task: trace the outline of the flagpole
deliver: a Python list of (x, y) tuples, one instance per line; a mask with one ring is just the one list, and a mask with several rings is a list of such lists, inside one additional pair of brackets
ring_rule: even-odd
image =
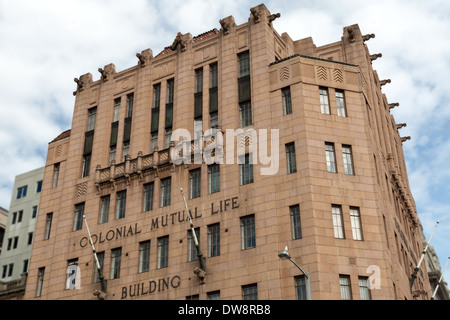
[(85, 215), (83, 215), (83, 219), (85, 223), (87, 230), (89, 238), (89, 241), (92, 247), (92, 250), (96, 266), (101, 284), (101, 292), (97, 292), (93, 293), (101, 300), (104, 300), (106, 296), (107, 292), (107, 284), (105, 279), (104, 278), (103, 272), (98, 259), (94, 245), (89, 228)]
[(412, 290), (413, 285), (416, 278), (417, 278), (417, 274), (419, 270), (421, 264), (424, 258), (429, 246), (434, 233), (439, 223), (439, 219), (436, 223), (436, 224), (432, 233), (426, 246), (422, 253), (421, 257), (412, 275), (411, 274), (410, 285), (410, 289)]
[(181, 193), (185, 206), (189, 221), (193, 240), (197, 251), (197, 255), (199, 259), (200, 267), (195, 269), (194, 272), (200, 279), (202, 284), (205, 282), (203, 282), (206, 272), (206, 262), (202, 252), (201, 252), (199, 243), (195, 230), (191, 213), (189, 210), (186, 200), (184, 195), (183, 188), (180, 188)]
[(443, 279), (444, 274), (446, 270), (448, 264), (450, 260), (450, 257), (448, 257), (446, 264), (443, 270), (440, 278), (438, 282), (431, 298), (431, 300), (435, 300), (434, 299), (436, 295), (441, 282)]

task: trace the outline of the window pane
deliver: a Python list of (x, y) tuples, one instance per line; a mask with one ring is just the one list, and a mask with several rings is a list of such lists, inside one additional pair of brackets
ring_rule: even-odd
[(145, 272), (149, 271), (150, 251), (150, 240), (144, 242), (141, 242), (139, 245), (140, 252), (139, 255), (139, 273)]
[(82, 228), (83, 219), (84, 211), (84, 203), (80, 203), (80, 204), (75, 205), (74, 219), (73, 224), (73, 231), (81, 230)]
[(101, 196), (100, 203), (99, 222), (100, 224), (108, 222), (109, 215), (110, 199), (110, 195), (107, 195), (102, 197)]
[(207, 227), (209, 228), (208, 229), (208, 256), (210, 257), (219, 256), (220, 254), (220, 224), (218, 223)]
[(196, 170), (192, 170), (189, 172), (190, 188), (190, 199), (193, 199), (201, 196), (201, 170), (199, 169), (194, 169)]
[(171, 201), (171, 177), (166, 178), (162, 179), (161, 180), (161, 204), (160, 206), (162, 207), (170, 205)]
[(168, 266), (168, 252), (169, 238), (170, 237), (166, 236), (164, 237), (158, 238), (158, 268), (164, 268)]
[(208, 166), (208, 174), (209, 194), (210, 194), (221, 191), (220, 190), (220, 168), (219, 164), (213, 164)]
[(122, 252), (121, 248), (116, 248), (118, 249), (112, 249), (111, 252), (111, 264), (110, 275), (110, 279), (115, 279), (120, 277), (121, 258), (121, 254)]
[(345, 275), (341, 275), (339, 279), (340, 281), (340, 286), (341, 296), (342, 300), (352, 300), (351, 287), (350, 281), (350, 277)]
[(360, 215), (359, 208), (355, 207), (350, 207), (350, 215), (352, 230), (353, 239), (356, 240), (363, 240), (362, 230), (361, 219)]
[(330, 114), (329, 100), (328, 93), (328, 89), (326, 88), (321, 87), (320, 89), (319, 87), (320, 99), (321, 113), (324, 114)]
[(337, 172), (336, 167), (335, 153), (334, 144), (332, 143), (326, 143), (325, 145), (326, 157), (327, 167), (327, 171), (330, 172), (336, 173)]
[(240, 165), (240, 183), (241, 185), (245, 185), (251, 183), (253, 183), (253, 170), (252, 157), (249, 153), (244, 156), (244, 163)]
[(143, 210), (144, 212), (149, 211), (153, 209), (153, 201), (154, 187), (154, 183), (152, 182), (143, 186)]
[(345, 238), (344, 233), (343, 219), (342, 214), (342, 210), (341, 206), (333, 205), (332, 208), (332, 216), (333, 222), (334, 234), (335, 238), (343, 239)]
[(117, 192), (116, 199), (116, 219), (120, 219), (125, 217), (126, 199), (126, 190), (122, 190), (124, 191)]
[(258, 299), (257, 284), (252, 284), (250, 285), (242, 286), (242, 292), (243, 300), (256, 300)]
[(282, 89), (282, 93), (283, 109), (284, 115), (292, 114), (291, 92), (290, 87), (289, 87)]
[(299, 239), (302, 237), (301, 230), (300, 212), (300, 208), (299, 205), (295, 205), (290, 207), (291, 226), (292, 230), (292, 239)]
[(353, 163), (352, 154), (352, 150), (351, 146), (347, 145), (343, 145), (342, 148), (343, 156), (343, 160), (344, 164), (345, 174), (350, 175), (354, 175)]
[(294, 173), (297, 171), (296, 167), (296, 163), (295, 144), (293, 143), (288, 143), (290, 144), (286, 144), (286, 152), (287, 164), (287, 168), (288, 174)]
[(250, 249), (256, 247), (255, 226), (255, 220), (254, 215), (253, 215), (241, 218), (241, 232), (242, 250)]
[(346, 107), (345, 103), (344, 92), (340, 90), (336, 90), (336, 96), (337, 112), (338, 116), (346, 117)]
[(371, 295), (369, 287), (368, 278), (366, 277), (359, 277), (359, 282), (360, 296), (361, 300), (371, 300)]
[(295, 284), (297, 300), (307, 300), (306, 285), (305, 277), (303, 276), (297, 276), (299, 277), (295, 277)]

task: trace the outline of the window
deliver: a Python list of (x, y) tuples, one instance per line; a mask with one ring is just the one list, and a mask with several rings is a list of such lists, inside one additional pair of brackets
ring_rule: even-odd
[(351, 289), (350, 276), (346, 275), (341, 275), (339, 276), (340, 286), (341, 296), (342, 300), (352, 300), (352, 294)]
[(300, 212), (300, 208), (298, 204), (297, 205), (291, 206), (290, 207), (290, 217), (291, 223), (292, 239), (300, 239), (302, 238), (301, 227)]
[[(188, 232), (188, 261), (198, 261), (198, 255), (194, 240), (193, 235), (192, 237), (192, 232), (190, 229)], [(198, 242), (200, 238), (200, 230), (199, 228), (195, 228), (195, 232)]]
[(155, 149), (158, 145), (158, 132), (156, 132), (151, 134), (151, 148), (150, 152), (152, 153), (156, 150)]
[(255, 248), (256, 247), (255, 226), (255, 219), (254, 215), (248, 215), (250, 216), (242, 217), (240, 218), (241, 232), (241, 246), (242, 250), (246, 250), (248, 249)]
[(116, 155), (116, 146), (111, 146), (110, 148), (109, 161), (109, 165), (113, 164), (112, 163), (112, 161), (115, 161)]
[(79, 281), (80, 277), (79, 269), (78, 264), (78, 258), (68, 260), (68, 263), (66, 275), (66, 285), (65, 289), (69, 290), (78, 288), (79, 284), (79, 282), (77, 284), (77, 280)]
[(127, 101), (126, 118), (131, 118), (132, 116), (133, 111), (134, 97), (134, 93), (131, 93), (127, 95)]
[(297, 300), (307, 300), (306, 284), (305, 277), (306, 276), (298, 276), (294, 278), (295, 282), (296, 296)]
[(13, 212), (12, 215), (12, 219), (11, 224), (15, 224), (17, 220), (17, 212)]
[(22, 186), (24, 187), (19, 187), (17, 190), (17, 199), (20, 199), (26, 197), (27, 191), (27, 186)]
[(168, 265), (168, 252), (169, 240), (169, 236), (166, 236), (158, 238), (157, 243), (158, 241), (157, 247), (158, 245), (158, 258), (157, 265), (158, 269), (167, 267)]
[(33, 240), (33, 232), (29, 232), (28, 234), (28, 238), (27, 245), (31, 245)]
[(24, 261), (23, 259), (23, 266), (22, 273), (27, 273), (28, 271), (29, 259), (25, 259)]
[(55, 165), (54, 163), (52, 186), (54, 188), (56, 188), (58, 184), (59, 173), (60, 167), (60, 163), (56, 163)]
[(83, 156), (82, 171), (82, 177), (86, 177), (89, 176), (90, 172), (91, 156), (91, 154), (88, 154)]
[(4, 265), (2, 269), (2, 279), (5, 278), (6, 278), (7, 271), (8, 267), (7, 265)]
[(32, 219), (36, 218), (38, 210), (38, 206), (33, 206), (32, 209)]
[(6, 276), (11, 277), (12, 277), (13, 273), (14, 264), (12, 262), (10, 265), (9, 263), (8, 275)]
[(202, 68), (195, 70), (195, 84), (194, 103), (194, 118), (202, 117), (203, 101), (203, 68)]
[(336, 163), (335, 152), (334, 143), (332, 143), (326, 142), (325, 145), (326, 160), (327, 166), (327, 171), (330, 172), (335, 173), (337, 172)]
[(116, 279), (120, 277), (121, 260), (122, 248), (111, 249), (111, 256), (110, 275), (110, 279)]
[(250, 154), (245, 154), (244, 156), (240, 156), (240, 167), (240, 185), (245, 185), (251, 183), (253, 183), (253, 172), (252, 155)]
[(358, 207), (350, 207), (350, 216), (352, 231), (353, 239), (356, 240), (363, 240), (362, 229), (361, 219), (360, 215), (360, 211)]
[(166, 178), (162, 179), (161, 180), (161, 197), (160, 206), (162, 207), (169, 206), (171, 202), (171, 177)]
[(199, 300), (199, 295), (197, 294), (194, 295), (186, 296), (186, 300)]
[(345, 102), (344, 91), (335, 89), (337, 90), (335, 92), (336, 97), (337, 111), (337, 115), (342, 117), (346, 117), (346, 106)]
[(86, 132), (87, 131), (91, 131), (95, 129), (96, 117), (97, 108), (95, 106), (94, 108), (90, 108), (88, 111), (88, 124)]
[(17, 221), (18, 223), (22, 222), (23, 214), (23, 210), (20, 210), (18, 213), (18, 217)]
[(339, 205), (332, 205), (332, 214), (334, 233), (334, 237), (339, 239), (343, 239), (345, 238), (343, 220), (342, 211), (342, 207)]
[[(99, 262), (100, 268), (103, 274), (104, 261), (105, 253), (104, 251), (102, 252), (100, 252), (96, 253), (98, 261)], [(98, 270), (95, 266), (94, 271), (94, 283), (96, 283), (100, 282)]]
[(248, 285), (242, 286), (242, 299), (245, 300), (258, 300), (257, 285), (258, 284), (252, 284)]
[(125, 142), (124, 140), (123, 145), (123, 152), (122, 150), (123, 157), (123, 161), (126, 161), (127, 156), (129, 155), (130, 147), (130, 143), (129, 141)]
[(208, 226), (208, 257), (212, 257), (219, 256), (220, 254), (220, 225), (221, 224), (218, 223)]
[(75, 206), (74, 216), (73, 225), (73, 231), (81, 230), (82, 228), (83, 219), (85, 203), (81, 203), (76, 205)]
[(42, 190), (42, 185), (43, 181), (41, 180), (37, 182), (36, 191), (36, 193), (40, 193)]
[(174, 79), (171, 79), (167, 80), (167, 103), (173, 103), (174, 99)]
[(100, 209), (98, 223), (101, 224), (108, 222), (109, 217), (110, 199), (110, 195), (105, 195), (107, 196), (102, 196), (100, 199)]
[(201, 193), (201, 168), (189, 171), (190, 192), (190, 199), (192, 199), (200, 197)]
[(152, 183), (148, 183), (143, 186), (143, 212), (145, 212), (149, 211), (153, 209), (153, 202), (154, 186), (154, 182), (150, 182)]
[(322, 87), (319, 88), (320, 99), (321, 113), (324, 114), (330, 114), (329, 97), (328, 92), (328, 88)]
[(208, 190), (209, 194), (215, 193), (220, 191), (220, 168), (219, 164), (211, 164), (213, 165), (208, 165)]
[(36, 288), (36, 297), (41, 297), (43, 285), (45, 271), (45, 267), (42, 267), (38, 269), (37, 285)]
[(114, 100), (114, 107), (113, 122), (118, 122), (120, 118), (120, 114), (121, 98), (118, 98)]
[(117, 192), (116, 197), (116, 219), (120, 219), (125, 217), (126, 201), (126, 190), (122, 190), (124, 191)]
[(294, 173), (297, 172), (296, 163), (295, 145), (293, 141), (292, 143), (286, 144), (285, 148), (286, 148), (287, 169), (288, 174)]
[(372, 300), (371, 297), (371, 293), (369, 287), (369, 282), (368, 277), (358, 277), (359, 287), (360, 292), (360, 296), (361, 300)]
[(161, 89), (161, 85), (160, 83), (153, 86), (153, 108), (159, 108), (160, 106), (160, 99)]
[(16, 236), (12, 239), (14, 240), (13, 243), (13, 249), (16, 249), (18, 245), (18, 242), (19, 238), (20, 237)]
[(218, 290), (219, 291), (208, 292), (207, 295), (207, 300), (220, 300), (220, 291)]
[(354, 175), (353, 161), (352, 154), (352, 147), (349, 145), (343, 145), (342, 148), (343, 158), (345, 173), (347, 175)]
[(140, 242), (139, 245), (139, 273), (145, 272), (149, 271), (150, 253), (150, 240), (146, 240), (148, 241)]
[(210, 128), (217, 128), (218, 126), (218, 67), (217, 63), (214, 63), (210, 65), (210, 78), (209, 101), (210, 123)]
[(251, 96), (250, 75), (250, 56), (248, 51), (238, 55), (239, 74), (238, 85), (238, 93), (240, 117), (240, 123), (241, 127), (245, 127), (252, 124)]
[(172, 134), (172, 128), (166, 128), (165, 132), (165, 136), (164, 147), (166, 149), (170, 147), (171, 140)]
[(282, 89), (282, 93), (283, 111), (284, 115), (292, 114), (292, 113), (291, 92), (290, 87), (287, 87)]
[(53, 213), (48, 213), (46, 217), (46, 223), (45, 227), (44, 240), (48, 240), (50, 238), (51, 228), (52, 223)]
[(245, 102), (247, 103), (242, 103), (241, 102), (239, 111), (240, 113), (240, 125), (241, 127), (245, 127), (251, 125), (252, 123), (252, 116), (251, 103), (249, 102)]

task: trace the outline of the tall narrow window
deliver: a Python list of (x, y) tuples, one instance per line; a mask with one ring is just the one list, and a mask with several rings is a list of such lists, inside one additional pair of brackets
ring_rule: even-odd
[(171, 140), (172, 136), (172, 128), (167, 128), (165, 129), (165, 133), (164, 148), (166, 149), (170, 147)]
[(346, 106), (344, 92), (343, 90), (337, 90), (336, 88), (336, 97), (337, 111), (337, 115), (342, 117), (346, 117), (347, 116), (346, 111)]
[(169, 236), (166, 236), (158, 238), (157, 243), (158, 241), (158, 258), (157, 265), (158, 269), (167, 267), (168, 265), (168, 254), (169, 240)]
[(169, 148), (170, 146), (171, 139), (172, 133), (173, 117), (174, 99), (174, 79), (171, 79), (167, 80), (167, 98), (166, 107), (165, 128), (165, 135), (164, 148)]
[(159, 108), (160, 106), (160, 101), (161, 89), (161, 85), (160, 83), (153, 86), (153, 108)]
[(335, 150), (334, 143), (332, 143), (326, 142), (325, 145), (326, 160), (327, 166), (327, 171), (330, 172), (335, 173), (337, 172), (336, 163)]
[(342, 146), (343, 160), (344, 164), (345, 174), (350, 175), (354, 175), (353, 159), (352, 154), (352, 147), (349, 145), (344, 145)]
[(215, 193), (220, 191), (220, 165), (218, 164), (213, 164), (208, 166), (208, 188), (209, 194)]
[(292, 239), (300, 239), (302, 238), (301, 227), (300, 212), (300, 208), (298, 204), (297, 205), (291, 206), (290, 207), (291, 230), (292, 234)]
[(111, 255), (110, 274), (110, 279), (115, 279), (120, 278), (121, 261), (122, 249), (123, 248), (116, 248), (111, 250)]
[(350, 207), (350, 216), (352, 231), (353, 239), (356, 240), (363, 240), (362, 227), (360, 213), (360, 211), (358, 207)]
[(245, 250), (257, 247), (256, 246), (255, 222), (255, 216), (253, 215), (248, 215), (250, 216), (242, 217), (240, 218), (241, 232), (241, 250)]
[(258, 300), (258, 297), (257, 284), (252, 284), (248, 285), (242, 286), (242, 299), (245, 300)]
[(149, 211), (153, 209), (153, 204), (154, 186), (154, 182), (150, 182), (152, 183), (145, 184), (143, 187), (143, 211), (145, 212)]
[(77, 204), (75, 206), (74, 216), (73, 225), (73, 231), (81, 230), (82, 228), (83, 218), (85, 205), (84, 202), (83, 203)]
[[(192, 237), (192, 232), (190, 229), (188, 232), (188, 261), (197, 261), (198, 259), (198, 255), (194, 240), (193, 235)], [(199, 228), (195, 228), (195, 233), (198, 240), (200, 239), (200, 230)]]
[(38, 210), (38, 206), (33, 206), (32, 209), (32, 217), (33, 219), (36, 218)]
[(322, 87), (319, 88), (320, 99), (321, 113), (324, 114), (330, 114), (329, 97), (328, 92), (328, 88)]
[(53, 172), (52, 187), (55, 188), (57, 187), (58, 183), (60, 167), (60, 163), (56, 163), (53, 168)]
[(48, 213), (46, 216), (46, 223), (45, 227), (44, 240), (48, 240), (50, 238), (51, 228), (52, 223), (53, 213)]
[(118, 122), (120, 118), (120, 114), (121, 98), (118, 98), (114, 100), (114, 107), (113, 122)]
[(95, 126), (97, 108), (95, 107), (88, 110), (88, 121), (87, 130), (85, 133), (85, 138), (84, 142), (83, 155), (82, 170), (81, 177), (86, 177), (90, 175), (91, 156), (93, 147), (94, 132)]
[(150, 240), (146, 240), (148, 241), (140, 242), (139, 245), (139, 273), (145, 272), (149, 271), (150, 253)]
[(122, 190), (124, 191), (117, 192), (116, 197), (116, 219), (120, 219), (125, 217), (126, 201), (126, 190)]
[(42, 267), (38, 269), (37, 285), (36, 288), (36, 297), (41, 297), (42, 293), (43, 284), (45, 271), (45, 267)]
[(290, 87), (287, 87), (282, 89), (282, 93), (283, 111), (284, 115), (292, 114), (292, 110), (291, 93)]
[(114, 100), (114, 108), (113, 121), (111, 125), (110, 146), (109, 164), (111, 165), (112, 161), (116, 161), (117, 142), (120, 113), (121, 100), (122, 99), (118, 98)]
[(285, 145), (286, 150), (287, 168), (288, 174), (294, 173), (297, 172), (296, 163), (295, 145), (294, 142), (290, 143)]
[(252, 124), (251, 96), (250, 73), (250, 56), (248, 51), (238, 55), (239, 74), (238, 85), (238, 94), (240, 117), (240, 123), (241, 127), (245, 127)]
[(98, 223), (101, 224), (108, 222), (109, 215), (110, 201), (110, 195), (105, 195), (107, 196), (102, 196), (100, 199), (100, 209)]
[(168, 178), (161, 179), (161, 183), (160, 202), (160, 207), (162, 207), (169, 206), (171, 202), (171, 177), (166, 177)]
[[(98, 261), (99, 261), (100, 267), (100, 268), (103, 274), (104, 261), (105, 253), (104, 251), (102, 252), (100, 252), (96, 253)], [(98, 269), (95, 266), (94, 268), (94, 283), (96, 283), (100, 282)]]
[(201, 169), (200, 168), (193, 170), (189, 171), (190, 192), (190, 199), (192, 199), (200, 197), (201, 193)]
[(253, 171), (252, 154), (245, 154), (245, 155), (240, 158), (242, 158), (240, 166), (240, 185), (245, 185), (251, 183), (253, 183)]
[(198, 68), (200, 69), (195, 70), (195, 83), (194, 104), (194, 119), (200, 118), (202, 117), (203, 101), (203, 68)]
[(221, 224), (218, 223), (208, 226), (208, 257), (212, 257), (219, 256), (220, 254), (220, 225)]
[(296, 296), (297, 300), (307, 300), (306, 285), (305, 276), (298, 276), (293, 279), (295, 280)]
[(158, 145), (158, 132), (153, 132), (155, 133), (151, 133), (151, 148), (150, 152), (152, 153), (156, 150), (155, 149)]
[(66, 288), (64, 289), (70, 290), (79, 288), (79, 284), (80, 276), (78, 264), (78, 258), (68, 260), (66, 284)]
[(218, 126), (218, 63), (214, 63), (210, 65), (210, 78), (209, 99), (209, 103), (210, 123), (210, 127), (213, 128), (217, 128)]
[(42, 186), (43, 180), (39, 180), (41, 181), (37, 181), (36, 189), (36, 193), (40, 193), (42, 189)]
[(341, 296), (342, 300), (352, 300), (352, 294), (351, 289), (350, 276), (348, 275), (341, 275), (339, 276), (340, 286)]
[(97, 108), (95, 107), (88, 110), (88, 124), (86, 132), (87, 131), (91, 131), (95, 129), (96, 117)]
[(359, 287), (360, 292), (360, 296), (361, 300), (372, 300), (371, 297), (371, 293), (369, 287), (369, 282), (368, 277), (358, 277)]
[(339, 205), (332, 205), (332, 214), (334, 233), (334, 237), (339, 239), (343, 239), (345, 238), (343, 220), (342, 211), (342, 207)]

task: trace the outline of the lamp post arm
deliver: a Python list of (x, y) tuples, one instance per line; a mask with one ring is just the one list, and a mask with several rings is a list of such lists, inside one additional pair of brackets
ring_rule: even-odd
[(304, 274), (306, 278), (309, 278), (309, 273), (304, 272), (302, 268), (290, 257), (288, 258), (303, 274), (303, 276)]

